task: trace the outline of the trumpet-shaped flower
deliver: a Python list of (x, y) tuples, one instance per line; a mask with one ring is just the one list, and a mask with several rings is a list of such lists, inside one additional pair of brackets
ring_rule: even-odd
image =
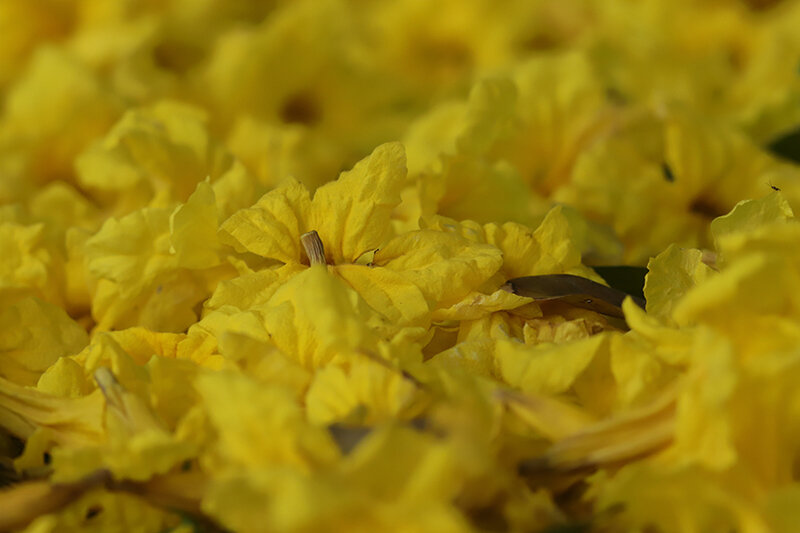
[[(452, 303), (493, 274), (499, 265), (499, 250), (489, 246), (473, 244), (454, 235), (427, 230), (402, 234), (392, 238), (391, 211), (400, 201), (399, 192), (405, 178), (405, 159), (400, 144), (388, 144), (377, 148), (373, 154), (337, 180), (318, 189), (312, 198), (303, 185), (291, 182), (266, 195), (252, 208), (240, 211), (224, 222), (221, 228), (223, 237), (235, 247), (290, 265), (307, 264), (300, 236), (314, 229), (324, 246), (324, 261), (371, 305), (390, 319), (410, 325), (425, 320), (430, 309)], [(374, 254), (369, 265), (358, 264), (358, 260), (368, 253)], [(460, 279), (460, 284), (449, 284), (450, 279)]]

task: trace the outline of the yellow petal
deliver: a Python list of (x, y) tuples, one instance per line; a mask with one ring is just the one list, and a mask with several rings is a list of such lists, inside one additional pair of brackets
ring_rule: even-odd
[(358, 265), (345, 265), (332, 266), (333, 271), (346, 282), (374, 309), (379, 312), (395, 324), (402, 325), (426, 325), (429, 314), (428, 305), (422, 292), (418, 286), (406, 279), (402, 273), (395, 272), (389, 269)]
[(373, 425), (379, 422), (395, 418), (406, 419), (415, 414), (414, 403), (418, 400), (419, 392), (414, 383), (399, 371), (362, 356), (358, 357), (353, 356), (344, 364), (330, 365), (317, 371), (306, 396), (306, 403), (309, 420), (313, 423), (323, 425), (344, 421), (352, 424)]
[[(293, 176), (312, 191), (342, 170), (342, 164), (346, 159), (346, 147), (341, 146), (336, 140), (317, 130), (307, 128), (300, 124), (278, 124), (270, 120), (258, 119), (249, 113), (239, 116), (232, 128), (226, 143), (229, 148), (257, 177), (260, 183), (270, 187), (276, 186), (287, 176)], [(304, 98), (300, 97), (295, 100), (303, 110)], [(313, 100), (306, 99), (309, 111), (314, 104)]]
[(244, 376), (226, 373), (203, 374), (196, 379), (195, 384), (212, 424), (219, 431), (216, 452), (227, 464), (256, 467), (287, 465), (309, 472), (316, 467), (332, 463), (338, 456), (338, 449), (325, 430), (311, 425), (306, 420), (305, 413), (289, 391), (279, 386), (264, 386)]
[(244, 334), (231, 331), (224, 331), (219, 336), (219, 352), (227, 359), (235, 362), (248, 376), (265, 383), (282, 386), (295, 394), (295, 399), (299, 401), (304, 397), (313, 377), (312, 372), (308, 371), (294, 360), (288, 357), (265, 339), (257, 339)]
[(779, 191), (775, 191), (759, 199), (741, 201), (726, 215), (714, 219), (711, 223), (711, 231), (718, 250), (720, 249), (720, 241), (730, 234), (735, 233), (744, 233), (765, 225), (775, 222), (783, 222), (794, 218), (792, 210), (785, 198)]
[(178, 266), (191, 269), (199, 269), (211, 267), (219, 263), (217, 232), (217, 213), (215, 195), (211, 185), (205, 181), (199, 183), (186, 202), (175, 210), (170, 217), (171, 250), (177, 255), (176, 262)]
[(61, 308), (33, 297), (29, 297), (12, 304), (4, 306), (0, 312), (0, 352), (2, 356), (0, 363), (0, 375), (7, 377), (20, 384), (32, 385), (38, 380), (39, 376), (61, 357), (76, 354), (88, 344), (88, 336), (85, 330), (71, 319)]
[(431, 308), (446, 307), (456, 303), (492, 276), (502, 265), (502, 254), (496, 247), (483, 244), (472, 243), (456, 235), (430, 230), (420, 230), (395, 237), (375, 254), (375, 264), (398, 272), (421, 289)]
[(118, 282), (123, 297), (138, 293), (155, 280), (157, 276), (176, 266), (176, 257), (170, 253), (169, 213), (166, 209), (147, 208), (134, 212), (120, 219), (111, 218), (106, 221), (101, 229), (85, 243), (86, 265), (93, 276)]
[(635, 342), (643, 342), (646, 350), (659, 359), (669, 365), (680, 367), (687, 364), (691, 358), (690, 353), (691, 346), (694, 341), (693, 332), (687, 329), (678, 329), (666, 325), (658, 319), (649, 315), (630, 299), (625, 299), (622, 306), (626, 321), (634, 333), (630, 334)]
[(148, 106), (129, 110), (106, 136), (103, 143), (94, 146), (82, 154), (76, 163), (81, 183), (87, 189), (96, 191), (116, 203), (117, 214), (122, 214), (150, 205), (156, 207), (167, 207), (187, 200), (198, 182), (208, 177), (214, 181), (230, 168), (233, 158), (209, 136), (206, 113), (202, 110), (180, 102), (164, 100)]
[(673, 244), (660, 254), (648, 262), (648, 273), (645, 278), (644, 294), (647, 304), (647, 312), (662, 319), (671, 319), (672, 310), (677, 303), (689, 289), (703, 282), (714, 274), (711, 268), (703, 262), (704, 255), (700, 250), (681, 248)]
[[(652, 344), (634, 335), (612, 336), (611, 343), (611, 354), (610, 367), (617, 385), (618, 397), (620, 406), (624, 408), (633, 405), (640, 405), (650, 400), (659, 393), (674, 379), (678, 376), (678, 369), (667, 366), (654, 352), (654, 348)], [(664, 333), (668, 334), (675, 330), (670, 330)]]
[(180, 421), (198, 401), (197, 395), (193, 388), (184, 385), (193, 380), (200, 369), (199, 365), (190, 360), (169, 358), (152, 355), (146, 366), (149, 379), (149, 399), (153, 411), (168, 429), (172, 430), (178, 426)]
[(490, 294), (486, 294), (478, 292), (472, 292), (459, 302), (445, 309), (439, 309), (433, 313), (432, 320), (436, 321), (457, 320), (474, 320), (491, 313), (516, 309), (531, 303), (531, 298), (522, 297), (505, 290), (498, 290)]
[[(514, 71), (514, 80), (517, 87), (517, 102), (516, 109), (517, 127), (505, 136), (496, 139), (491, 152), (513, 164), (523, 178), (537, 190), (547, 193), (564, 184), (569, 177), (578, 154), (607, 127), (613, 117), (604, 93), (604, 88), (596, 75), (594, 66), (583, 51), (574, 49), (565, 53), (537, 56), (519, 65)], [(530, 143), (531, 138), (537, 138), (537, 143)]]
[[(664, 533), (680, 533), (688, 531), (708, 531), (716, 528), (752, 533), (771, 531), (758, 505), (759, 498), (755, 496), (752, 483), (739, 472), (721, 476), (699, 468), (664, 469), (652, 464), (645, 462), (627, 466), (611, 477), (598, 480), (598, 507), (605, 510), (617, 505), (622, 511), (613, 521), (619, 530), (635, 530), (657, 523)], [(670, 506), (663, 506), (664, 501), (675, 502)]]
[(313, 201), (313, 214), (310, 228), (317, 230), (324, 244), (327, 256), (332, 264), (349, 263), (355, 262), (363, 253), (377, 249), (391, 237), (391, 210), (400, 203), (400, 191), (406, 179), (406, 164), (404, 148), (400, 143), (389, 143), (376, 147), (372, 154), (355, 165), (352, 170), (342, 173), (338, 179), (317, 189)]
[(4, 379), (0, 378), (0, 425), (16, 436), (25, 439), (37, 428), (45, 428), (51, 430), (51, 434), (56, 442), (68, 444), (82, 444), (98, 442), (103, 439), (102, 421), (104, 400), (99, 390), (87, 396), (73, 399), (54, 396), (40, 392), (34, 389), (20, 386)]
[(110, 533), (124, 533), (130, 531), (174, 531), (182, 519), (176, 514), (147, 503), (139, 496), (117, 491), (113, 492), (98, 488), (87, 492), (76, 501), (55, 512), (36, 518), (24, 531), (28, 533), (46, 533), (71, 532), (89, 528)]
[[(766, 252), (756, 251), (736, 260), (730, 264), (720, 273), (689, 291), (674, 309), (673, 316), (679, 325), (707, 324), (736, 342), (737, 348), (743, 354), (761, 354), (776, 350), (789, 350), (796, 346), (800, 336), (796, 299), (800, 286), (796, 270), (791, 261), (777, 260), (775, 256)], [(768, 334), (753, 334), (760, 331), (768, 331)]]
[(229, 169), (211, 184), (216, 201), (216, 207), (218, 220), (225, 220), (238, 210), (251, 206), (264, 191), (239, 160), (234, 160)]
[(766, 516), (772, 531), (779, 533), (790, 533), (793, 529), (800, 519), (800, 490), (800, 486), (796, 482), (772, 492), (766, 503), (764, 513)]
[[(40, 182), (74, 175), (74, 159), (88, 143), (100, 136), (109, 127), (120, 111), (120, 102), (96, 73), (88, 68), (62, 47), (44, 46), (38, 48), (31, 58), (25, 73), (6, 92), (3, 132), (18, 146), (23, 145), (30, 160), (27, 164), (30, 177)], [(68, 129), (71, 134), (63, 135)]]
[(258, 271), (241, 275), (231, 279), (221, 281), (217, 286), (209, 299), (204, 303), (204, 307), (209, 310), (219, 309), (224, 306), (234, 306), (240, 309), (245, 310), (268, 301), (288, 275), (281, 269), (264, 269)]
[(370, 349), (376, 340), (353, 304), (344, 284), (328, 272), (325, 266), (315, 265), (296, 275), (279, 288), (259, 312), (276, 346), (307, 368), (312, 369), (330, 361), (339, 354), (361, 349)]
[(531, 347), (510, 341), (500, 341), (497, 345), (496, 354), (499, 373), (507, 383), (526, 392), (550, 394), (564, 393), (572, 387), (577, 379), (589, 366), (593, 359), (603, 350), (607, 350), (608, 339), (601, 334), (586, 339), (558, 346), (543, 345)]
[(468, 220), (459, 222), (438, 216), (429, 218), (422, 221), (428, 227), (451, 233), (456, 233), (474, 242), (494, 245), (503, 252), (503, 266), (501, 271), (506, 280), (521, 276), (561, 273), (567, 273), (584, 276), (599, 281), (603, 281), (590, 269), (581, 263), (581, 252), (573, 235), (572, 226), (561, 206), (556, 206), (549, 211), (537, 228), (533, 230), (524, 225), (515, 222), (479, 224)]
[[(532, 220), (530, 194), (528, 187), (513, 167), (504, 162), (497, 162), (471, 154), (469, 155), (443, 156), (434, 174), (426, 173), (420, 176), (421, 183), (418, 185), (424, 201), (433, 202), (435, 213), (461, 220), (473, 220), (483, 223), (501, 220), (507, 220), (526, 223)], [(441, 181), (438, 192), (436, 188), (436, 180)], [(423, 215), (433, 215), (428, 209)]]
[[(609, 328), (608, 323), (599, 315), (595, 315), (590, 311), (586, 311), (585, 316), (569, 317), (559, 314), (550, 315), (540, 318), (531, 318), (526, 321), (523, 328), (523, 337), (526, 344), (533, 345), (544, 343), (561, 344), (588, 338)], [(568, 311), (578, 311), (579, 307)]]
[(37, 383), (37, 389), (50, 395), (75, 398), (87, 395), (90, 388), (85, 376), (83, 367), (73, 359), (68, 357), (61, 357), (41, 375)]
[(269, 337), (269, 333), (265, 328), (260, 316), (257, 311), (242, 311), (228, 304), (206, 314), (201, 320), (190, 327), (187, 340), (190, 344), (210, 342), (216, 348), (217, 341), (226, 333), (232, 333), (245, 335), (253, 339), (267, 341)]
[(308, 221), (311, 205), (308, 189), (293, 178), (260, 198), (254, 206), (236, 212), (221, 225), (221, 237), (239, 250), (251, 252), (261, 256), (287, 263), (301, 263), (305, 256), (300, 241), (300, 236), (309, 230)]
[(30, 210), (37, 220), (44, 220), (65, 229), (71, 226), (77, 226), (87, 229), (94, 229), (100, 224), (100, 211), (97, 206), (92, 204), (88, 199), (70, 184), (60, 181), (55, 181), (40, 189), (35, 197), (31, 199)]
[(531, 275), (558, 273), (567, 273), (579, 275), (588, 270), (581, 264), (581, 254), (572, 237), (572, 231), (569, 223), (558, 206), (549, 211), (546, 217), (533, 233), (527, 228), (518, 224), (508, 223), (502, 225), (490, 224), (486, 226), (487, 241), (504, 251), (504, 270), (510, 278)]
[(714, 470), (725, 470), (736, 464), (738, 457), (735, 440), (736, 422), (739, 417), (733, 403), (741, 380), (735, 359), (735, 353), (730, 341), (701, 329), (693, 348), (693, 364), (689, 371), (685, 385), (678, 395), (675, 431), (675, 445), (670, 451), (678, 457), (678, 461), (690, 463), (696, 462)]
[(491, 339), (481, 339), (479, 340), (470, 340), (458, 343), (451, 348), (439, 352), (431, 358), (432, 364), (443, 365), (446, 367), (459, 367), (465, 369), (471, 374), (487, 377), (493, 377), (495, 369), (495, 342)]
[(377, 430), (368, 435), (351, 454), (347, 456), (341, 466), (343, 474), (354, 484), (372, 496), (387, 501), (417, 502), (450, 500), (462, 482), (462, 477), (469, 464), (459, 465), (454, 448), (446, 442), (438, 442), (431, 436), (406, 427), (388, 426)]
[(517, 89), (510, 80), (503, 78), (495, 78), (483, 80), (475, 84), (470, 93), (463, 131), (455, 140), (456, 149), (460, 152), (470, 154), (483, 153), (499, 138), (513, 129), (517, 100)]
[(178, 441), (166, 433), (156, 430), (146, 430), (129, 436), (123, 441), (100, 446), (71, 448), (56, 448), (51, 452), (53, 460), (53, 483), (66, 483), (75, 482), (101, 469), (107, 470), (118, 480), (144, 481), (158, 474), (163, 474), (197, 454), (195, 447), (189, 443)]
[(528, 393), (524, 394), (509, 392), (502, 392), (499, 397), (511, 411), (525, 423), (550, 440), (556, 441), (577, 433), (583, 429), (590, 426), (594, 419), (589, 413), (577, 406), (564, 400), (543, 394)]
[(3, 260), (0, 264), (0, 294), (21, 295), (28, 294), (58, 305), (62, 305), (64, 289), (61, 282), (63, 263), (55, 246), (48, 242), (45, 223), (26, 225), (9, 221), (0, 223), (0, 247), (3, 251)]
[(580, 428), (575, 433), (564, 436), (553, 445), (544, 456), (546, 463), (553, 467), (568, 470), (634, 461), (645, 455), (650, 455), (660, 451), (671, 443), (675, 432), (675, 388), (668, 388), (651, 402), (638, 408), (616, 413), (611, 416)]

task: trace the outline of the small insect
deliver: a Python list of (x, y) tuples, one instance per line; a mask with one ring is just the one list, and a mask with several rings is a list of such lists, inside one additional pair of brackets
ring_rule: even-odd
[(779, 187), (775, 186), (770, 182), (768, 181), (767, 183), (770, 187), (772, 190), (777, 191), (781, 191), (781, 189)]

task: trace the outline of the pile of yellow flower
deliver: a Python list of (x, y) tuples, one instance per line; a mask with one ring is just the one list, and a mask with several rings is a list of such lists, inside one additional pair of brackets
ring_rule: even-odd
[[(768, 148), (800, 126), (800, 0), (1, 0), (0, 22), (0, 531), (51, 532), (451, 532), (474, 531), (544, 532), (755, 533), (800, 531), (800, 225), (800, 165)], [(517, 277), (569, 274), (606, 284), (593, 266), (647, 266), (644, 311), (632, 297), (614, 305), (564, 293), (544, 298), (506, 283)]]

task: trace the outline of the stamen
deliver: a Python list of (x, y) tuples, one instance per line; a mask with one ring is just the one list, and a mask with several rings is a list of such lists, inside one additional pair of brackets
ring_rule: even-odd
[(95, 380), (106, 399), (107, 403), (124, 411), (124, 402), (122, 396), (124, 390), (109, 368), (105, 367), (99, 367), (94, 374)]
[(300, 238), (301, 242), (309, 259), (310, 265), (320, 264), (322, 265), (326, 265), (325, 253), (323, 244), (316, 230), (313, 230), (304, 234)]

